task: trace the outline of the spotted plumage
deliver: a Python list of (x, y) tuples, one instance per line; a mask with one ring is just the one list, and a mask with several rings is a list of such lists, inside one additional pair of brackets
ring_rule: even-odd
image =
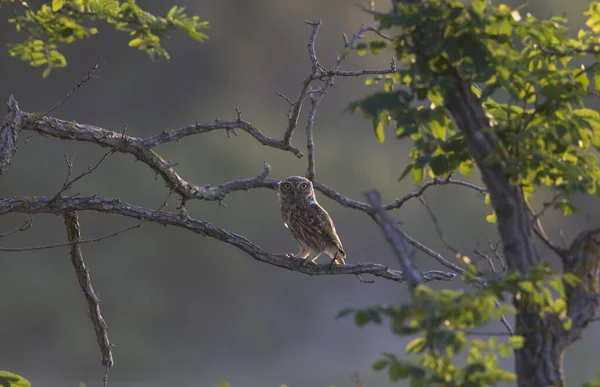
[[(300, 245), (302, 250), (295, 256), (304, 259), (310, 259), (312, 263), (324, 252), (338, 264), (344, 264), (345, 253), (341, 242), (337, 234), (334, 223), (324, 208), (317, 202), (311, 180), (298, 176), (292, 176), (282, 180), (279, 184), (279, 194), (282, 216), (284, 224), (290, 231), (293, 236)], [(315, 255), (310, 258), (311, 253)]]

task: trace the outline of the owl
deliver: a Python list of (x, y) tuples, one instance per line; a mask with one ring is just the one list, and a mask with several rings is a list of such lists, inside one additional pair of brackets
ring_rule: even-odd
[(336, 264), (345, 264), (344, 259), (346, 255), (341, 242), (336, 232), (334, 224), (326, 210), (317, 202), (312, 182), (304, 177), (296, 176), (291, 176), (280, 181), (278, 191), (283, 221), (301, 247), (301, 251), (294, 257), (308, 259), (310, 254), (315, 254), (311, 259), (313, 263), (321, 254), (326, 253)]

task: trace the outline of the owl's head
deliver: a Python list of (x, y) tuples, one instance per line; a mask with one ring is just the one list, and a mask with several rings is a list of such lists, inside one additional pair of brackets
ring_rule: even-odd
[(280, 181), (279, 186), (278, 193), (281, 200), (290, 203), (298, 202), (303, 200), (312, 201), (316, 201), (312, 182), (304, 177), (296, 176), (290, 176)]

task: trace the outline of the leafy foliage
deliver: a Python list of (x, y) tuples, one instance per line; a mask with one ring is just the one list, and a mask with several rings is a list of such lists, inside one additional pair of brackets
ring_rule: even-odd
[(21, 376), (8, 371), (0, 371), (0, 386), (5, 387), (31, 387), (31, 383), (28, 380)]
[[(468, 4), (454, 0), (432, 0), (413, 4), (398, 4), (399, 12), (379, 15), (379, 30), (398, 32), (390, 44), (401, 67), (395, 74), (375, 76), (367, 80), (367, 85), (383, 84), (383, 89), (351, 104), (349, 110), (358, 111), (373, 122), (377, 139), (383, 141), (384, 126), (394, 128), (397, 138), (410, 138), (414, 146), (409, 156), (411, 161), (400, 177), (411, 174), (416, 183), (422, 181), (427, 173), (431, 176), (441, 176), (457, 170), (466, 175), (472, 172), (473, 159), (468, 150), (463, 136), (445, 109), (449, 92), (457, 75), (472, 81), (472, 89), (484, 108), (491, 127), (489, 131), (497, 143), (495, 151), (485, 162), (500, 165), (514, 184), (523, 186), (528, 198), (538, 185), (563, 193), (567, 199), (555, 204), (567, 214), (574, 210), (567, 200), (572, 193), (599, 194), (600, 172), (590, 147), (600, 150), (600, 114), (584, 105), (585, 98), (597, 94), (600, 83), (600, 66), (595, 62), (587, 67), (576, 59), (599, 55), (598, 40), (600, 32), (600, 3), (592, 2), (585, 14), (588, 18), (585, 28), (577, 32), (577, 38), (569, 38), (565, 18), (557, 17), (541, 20), (505, 5), (493, 6), (486, 0), (475, 0)], [(359, 54), (381, 53), (382, 43), (377, 40), (355, 47)]]
[(59, 44), (68, 44), (96, 34), (100, 31), (94, 26), (95, 22), (101, 20), (113, 26), (116, 30), (128, 32), (131, 38), (128, 45), (148, 53), (153, 58), (169, 58), (168, 52), (161, 46), (161, 38), (165, 37), (169, 31), (176, 29), (182, 30), (194, 39), (202, 43), (207, 37), (201, 30), (208, 28), (208, 22), (200, 21), (198, 16), (187, 16), (183, 7), (173, 6), (164, 17), (155, 16), (143, 10), (132, 0), (121, 1), (115, 0), (55, 0), (41, 5), (39, 9), (34, 9), (24, 1), (8, 0), (0, 0), (0, 4), (7, 3), (13, 8), (14, 17), (10, 18), (9, 22), (14, 24), (17, 31), (25, 32), (27, 36), (23, 42), (10, 45), (9, 50), (10, 55), (18, 57), (34, 66), (46, 66), (42, 76), (47, 77), (54, 68), (66, 67), (67, 63), (65, 56), (58, 50)]
[[(371, 323), (380, 324), (389, 318), (391, 331), (397, 336), (416, 336), (404, 348), (409, 360), (401, 360), (396, 354), (386, 353), (371, 366), (375, 370), (386, 370), (392, 382), (409, 378), (412, 386), (439, 385), (470, 386), (487, 386), (505, 382), (514, 382), (516, 375), (497, 367), (498, 356), (510, 357), (515, 349), (524, 347), (524, 339), (519, 333), (504, 340), (494, 337), (485, 340), (475, 337), (478, 328), (484, 327), (492, 320), (497, 320), (503, 315), (516, 312), (514, 307), (497, 303), (504, 300), (507, 293), (531, 309), (543, 315), (550, 314), (562, 321), (565, 330), (570, 330), (570, 319), (566, 316), (565, 285), (574, 285), (580, 282), (574, 275), (554, 272), (546, 265), (541, 265), (525, 275), (511, 274), (500, 278), (490, 279), (487, 286), (470, 293), (447, 289), (435, 291), (422, 284), (417, 287), (412, 302), (400, 306), (378, 305), (362, 309), (346, 309), (339, 313), (338, 317), (353, 315), (357, 326), (363, 326)], [(476, 270), (471, 264), (462, 280), (471, 281)], [(460, 365), (456, 358), (461, 354), (466, 355), (466, 364)]]

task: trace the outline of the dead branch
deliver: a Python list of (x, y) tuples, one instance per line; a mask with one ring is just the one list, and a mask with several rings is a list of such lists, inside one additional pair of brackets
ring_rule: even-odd
[(260, 187), (274, 187), (273, 182), (265, 183), (262, 176), (252, 179), (242, 179), (231, 182), (221, 189), (217, 187), (201, 187), (186, 181), (174, 170), (173, 166), (150, 148), (164, 142), (173, 141), (191, 134), (204, 133), (219, 129), (232, 129), (237, 128), (249, 132), (263, 144), (280, 149), (289, 150), (295, 154), (301, 154), (296, 148), (283, 146), (281, 141), (272, 139), (263, 135), (258, 129), (243, 120), (231, 121), (216, 121), (211, 124), (200, 124), (160, 134), (144, 140), (136, 137), (126, 136), (116, 132), (90, 125), (71, 122), (48, 117), (38, 117), (38, 115), (21, 111), (11, 95), (9, 102), (12, 109), (8, 116), (19, 121), (21, 130), (28, 130), (62, 139), (89, 142), (112, 149), (110, 151), (133, 155), (138, 160), (144, 163), (160, 175), (170, 188), (186, 199), (192, 199), (220, 201), (234, 188), (238, 190)]
[(446, 185), (450, 184), (463, 186), (474, 190), (478, 192), (483, 195), (487, 193), (487, 189), (464, 181), (453, 179), (451, 178), (452, 174), (450, 174), (447, 178), (436, 177), (424, 183), (416, 190), (404, 196), (385, 206), (384, 207), (385, 210), (390, 210), (395, 208), (399, 208), (410, 199), (416, 198), (420, 196), (429, 188), (436, 185)]
[[(112, 353), (112, 345), (109, 340), (107, 332), (107, 326), (100, 310), (100, 300), (93, 288), (88, 270), (83, 259), (80, 245), (75, 242), (71, 247), (70, 253), (73, 266), (80, 286), (88, 303), (89, 309), (89, 316), (95, 329), (97, 341), (99, 345), (102, 356), (102, 364), (105, 368), (107, 373), (109, 368), (114, 365)], [(81, 228), (77, 212), (73, 211), (65, 211), (62, 213), (67, 230), (67, 236), (70, 241), (76, 241), (81, 239)]]
[[(71, 240), (65, 242), (43, 245), (22, 247), (12, 248), (0, 247), (0, 251), (9, 252), (19, 252), (40, 250), (49, 249), (66, 246), (74, 244), (82, 245), (85, 244), (96, 243), (125, 233), (134, 229), (141, 228), (149, 219), (145, 219), (134, 225), (129, 226), (114, 232), (98, 237), (94, 238)], [(165, 200), (155, 211), (155, 213), (165, 207), (173, 192), (174, 191), (170, 191), (169, 194)], [(25, 225), (18, 229), (6, 234), (0, 234), (0, 238), (11, 233), (18, 231), (24, 231), (29, 223), (30, 228), (32, 221), (30, 220)], [(56, 201), (56, 196), (51, 199)]]
[(55, 110), (63, 103), (68, 99), (80, 88), (88, 81), (94, 77), (94, 73), (101, 68), (104, 63), (101, 57), (100, 57), (93, 66), (82, 79), (78, 81), (72, 89), (60, 100), (52, 107), (42, 114), (42, 117), (46, 116)]
[(0, 239), (5, 237), (16, 233), (25, 231), (32, 227), (33, 225), (33, 219), (29, 219), (20, 227), (16, 229), (9, 231), (5, 233), (0, 234)]
[[(17, 198), (5, 197), (0, 199), (0, 215), (7, 213), (36, 213), (61, 214), (71, 211), (95, 211), (115, 214), (147, 221), (167, 226), (174, 226), (225, 242), (238, 248), (257, 260), (279, 267), (309, 275), (324, 275), (371, 274), (375, 276), (399, 282), (406, 281), (403, 273), (380, 264), (366, 263), (339, 265), (332, 267), (328, 264), (307, 264), (304, 260), (291, 258), (286, 254), (276, 254), (265, 251), (245, 238), (206, 221), (192, 219), (190, 217), (163, 211), (156, 211), (148, 208), (132, 205), (117, 199), (93, 197), (62, 197), (53, 202), (51, 197), (25, 197)], [(434, 270), (422, 273), (423, 282), (438, 280), (450, 280), (455, 277), (454, 273)]]
[(407, 276), (409, 287), (412, 294), (416, 286), (423, 283), (421, 276), (412, 258), (412, 253), (405, 239), (403, 234), (398, 228), (389, 214), (382, 209), (380, 199), (380, 194), (376, 191), (371, 191), (366, 194), (368, 200), (372, 207), (378, 209), (372, 216), (373, 220), (379, 225), (388, 242), (392, 247), (397, 258)]

